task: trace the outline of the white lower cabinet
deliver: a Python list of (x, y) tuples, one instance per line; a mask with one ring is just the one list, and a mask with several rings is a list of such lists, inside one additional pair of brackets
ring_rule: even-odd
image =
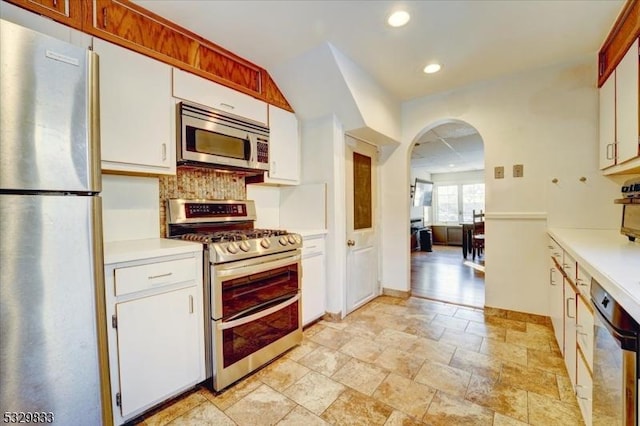
[(302, 262), (302, 268), (303, 272), (302, 283), (302, 313), (303, 325), (306, 325), (322, 317), (326, 311), (326, 272), (325, 239), (323, 234), (319, 236), (303, 237)]
[(575, 259), (554, 240), (550, 239), (548, 244), (550, 259), (550, 274), (549, 311), (556, 338), (563, 355), (567, 372), (578, 402), (586, 426), (591, 426), (592, 408), (592, 380), (593, 358), (593, 332), (594, 322), (593, 313), (589, 300), (590, 275)]
[(577, 372), (576, 393), (576, 397), (586, 426), (590, 426), (592, 423), (592, 403), (593, 399), (592, 392), (592, 384), (593, 386), (592, 376), (585, 360), (582, 356), (579, 356), (577, 362)]
[(565, 279), (564, 288), (564, 346), (564, 359), (568, 374), (572, 384), (575, 388), (576, 380), (576, 366), (577, 344), (576, 336), (577, 302), (576, 303), (577, 295), (574, 289), (567, 279)]
[(202, 261), (201, 245), (200, 251), (125, 261), (105, 265), (106, 310), (108, 327), (109, 358), (114, 424), (119, 425), (129, 421), (156, 405), (192, 387), (205, 379)]
[(200, 319), (195, 310), (198, 289), (196, 285), (190, 287), (116, 304), (121, 403), (122, 417), (127, 417), (140, 409), (172, 395), (176, 390), (197, 382), (199, 378), (199, 326)]
[(550, 257), (549, 298), (550, 316), (555, 336), (560, 350), (564, 355), (564, 304), (563, 277), (559, 268), (554, 261), (555, 255), (559, 249), (551, 239), (550, 249), (551, 259)]

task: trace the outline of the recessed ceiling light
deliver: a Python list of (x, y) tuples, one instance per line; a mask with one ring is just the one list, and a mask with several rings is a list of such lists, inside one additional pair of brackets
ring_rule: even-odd
[(400, 27), (406, 25), (410, 19), (410, 16), (408, 12), (404, 11), (396, 11), (390, 15), (387, 21), (390, 26), (395, 27)]
[(455, 165), (453, 164), (449, 164), (450, 169), (451, 168), (455, 167)]
[(436, 72), (440, 71), (441, 67), (441, 65), (437, 63), (433, 63), (426, 66), (423, 71), (428, 74), (436, 73)]

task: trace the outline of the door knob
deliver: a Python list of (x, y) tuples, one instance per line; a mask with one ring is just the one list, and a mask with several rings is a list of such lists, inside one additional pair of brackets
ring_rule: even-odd
[(347, 241), (347, 245), (350, 247), (355, 246), (355, 241), (350, 239), (348, 240)]

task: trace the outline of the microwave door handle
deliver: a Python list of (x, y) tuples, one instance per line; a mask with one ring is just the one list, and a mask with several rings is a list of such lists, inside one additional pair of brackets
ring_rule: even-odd
[(252, 142), (249, 134), (247, 134), (244, 142), (245, 146), (245, 160), (247, 161), (251, 161), (253, 157), (252, 156)]

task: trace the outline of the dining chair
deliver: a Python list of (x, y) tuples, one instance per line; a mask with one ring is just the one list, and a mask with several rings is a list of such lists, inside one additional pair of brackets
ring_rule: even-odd
[(472, 257), (475, 261), (476, 254), (480, 257), (484, 250), (485, 234), (484, 224), (485, 226), (485, 216), (483, 211), (481, 209), (477, 214), (476, 210), (473, 210), (473, 218), (472, 241)]

